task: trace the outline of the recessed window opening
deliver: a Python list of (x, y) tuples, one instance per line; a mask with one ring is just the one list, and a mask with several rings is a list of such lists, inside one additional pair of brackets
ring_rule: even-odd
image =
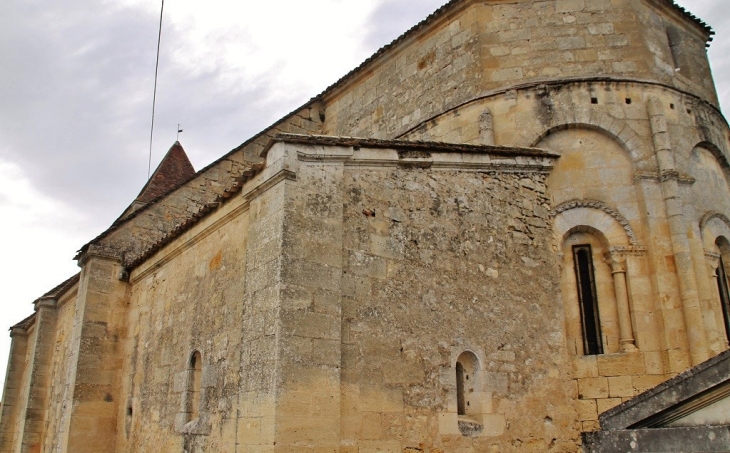
[(462, 364), (457, 362), (456, 366), (457, 386), (457, 409), (458, 415), (465, 415), (466, 413), (465, 395), (464, 390), (465, 386), (464, 369)]
[(200, 352), (196, 351), (190, 357), (188, 369), (188, 380), (186, 412), (188, 415), (188, 422), (199, 418), (201, 396), (202, 374), (202, 358)]
[(601, 338), (601, 331), (598, 307), (597, 293), (596, 288), (591, 246), (588, 244), (573, 246), (573, 253), (574, 263), (581, 316), (584, 350), (584, 355), (592, 355), (603, 354), (603, 346)]
[(627, 105), (628, 105), (632, 104), (632, 99), (630, 98), (626, 98), (625, 101)]
[(591, 103), (594, 104), (598, 104), (598, 99), (595, 97), (591, 97)]
[(681, 62), (683, 57), (682, 52), (682, 43), (680, 32), (676, 28), (672, 27), (667, 27), (667, 38), (669, 46), (672, 59), (673, 66), (676, 72), (680, 71), (682, 66)]
[(457, 360), (456, 367), (457, 414), (460, 416), (476, 415), (479, 409), (478, 393), (474, 390), (477, 383), (476, 374), (478, 370), (478, 362), (476, 356), (472, 353), (467, 351), (460, 354)]
[(730, 342), (730, 286), (728, 283), (727, 275), (722, 257), (720, 257), (717, 272), (717, 281), (721, 304), (722, 308), (723, 318), (725, 329), (726, 337)]

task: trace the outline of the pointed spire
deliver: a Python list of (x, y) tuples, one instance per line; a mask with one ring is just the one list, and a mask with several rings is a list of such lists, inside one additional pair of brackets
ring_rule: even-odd
[(169, 150), (160, 163), (155, 171), (134, 202), (145, 204), (167, 193), (171, 190), (187, 180), (196, 173), (192, 165), (179, 141), (176, 141)]
[(137, 197), (118, 219), (113, 223), (116, 224), (157, 198), (166, 194), (195, 175), (195, 171), (192, 165), (179, 141), (176, 141), (168, 151), (158, 166)]

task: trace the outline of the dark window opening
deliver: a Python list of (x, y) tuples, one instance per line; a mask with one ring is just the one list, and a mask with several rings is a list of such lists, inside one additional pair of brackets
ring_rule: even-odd
[(465, 392), (465, 382), (464, 375), (465, 377), (464, 369), (463, 365), (459, 362), (457, 362), (456, 367), (456, 374), (457, 396), (457, 411), (458, 415), (466, 415)]
[(202, 358), (200, 352), (195, 351), (190, 358), (188, 372), (188, 385), (186, 403), (186, 410), (188, 417), (188, 422), (199, 418), (202, 377)]
[(723, 315), (724, 326), (725, 326), (726, 337), (730, 342), (730, 295), (729, 286), (722, 256), (719, 261), (719, 264), (717, 272), (717, 281), (720, 297)]
[(589, 355), (603, 354), (603, 347), (601, 339), (601, 332), (594, 270), (592, 256), (592, 251), (590, 245), (577, 245), (573, 247), (573, 253), (582, 325), (584, 348), (584, 354)]

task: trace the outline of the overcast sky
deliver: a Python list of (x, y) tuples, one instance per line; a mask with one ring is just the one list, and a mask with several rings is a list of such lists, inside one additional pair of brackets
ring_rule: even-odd
[[(105, 229), (136, 196), (147, 178), (151, 105), (159, 15), (159, 0), (4, 0), (0, 4), (0, 236), (4, 259), (0, 261), (0, 379), (3, 383), (10, 341), (5, 329), (32, 313), (31, 301), (78, 271), (73, 252)], [(165, 5), (152, 163), (153, 169), (175, 140), (178, 122), (184, 130), (179, 139), (198, 170), (317, 94), (377, 50), (439, 7), (447, 0), (287, 0), (250, 1), (208, 0), (168, 0)], [(730, 19), (726, 0), (682, 0), (677, 2), (706, 20), (718, 34), (709, 52), (723, 106), (730, 106)]]

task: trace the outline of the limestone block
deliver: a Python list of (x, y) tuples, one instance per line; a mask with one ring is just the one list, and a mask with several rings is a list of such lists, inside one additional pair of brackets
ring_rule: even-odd
[(617, 376), (640, 375), (645, 373), (645, 367), (643, 354), (639, 352), (635, 353), (615, 354), (606, 354), (597, 356), (598, 371), (601, 376)]
[(481, 418), (483, 422), (483, 430), (481, 435), (489, 437), (494, 437), (503, 435), (505, 430), (506, 424), (505, 416), (501, 414), (483, 414)]
[(596, 400), (594, 399), (587, 399), (583, 400), (578, 400), (577, 403), (578, 414), (579, 420), (584, 421), (598, 420), (598, 414)]
[(458, 426), (458, 416), (456, 412), (451, 412), (447, 413), (443, 413), (439, 414), (439, 434), (443, 436), (444, 435), (461, 435)]
[(610, 398), (606, 399), (597, 399), (597, 405), (598, 413), (601, 414), (606, 411), (622, 403), (622, 398)]
[(618, 376), (614, 377), (608, 377), (609, 389), (609, 396), (613, 398), (630, 397), (635, 395), (635, 389), (634, 389), (631, 376)]
[(598, 377), (596, 378), (588, 378), (578, 379), (579, 398), (583, 399), (602, 398), (609, 398), (609, 392), (608, 379), (604, 377)]
[(557, 0), (555, 8), (556, 13), (568, 13), (581, 11), (585, 9), (586, 0)]
[(574, 378), (581, 379), (579, 378), (597, 377), (599, 376), (598, 369), (597, 356), (594, 355), (590, 356), (574, 356), (572, 359)]

